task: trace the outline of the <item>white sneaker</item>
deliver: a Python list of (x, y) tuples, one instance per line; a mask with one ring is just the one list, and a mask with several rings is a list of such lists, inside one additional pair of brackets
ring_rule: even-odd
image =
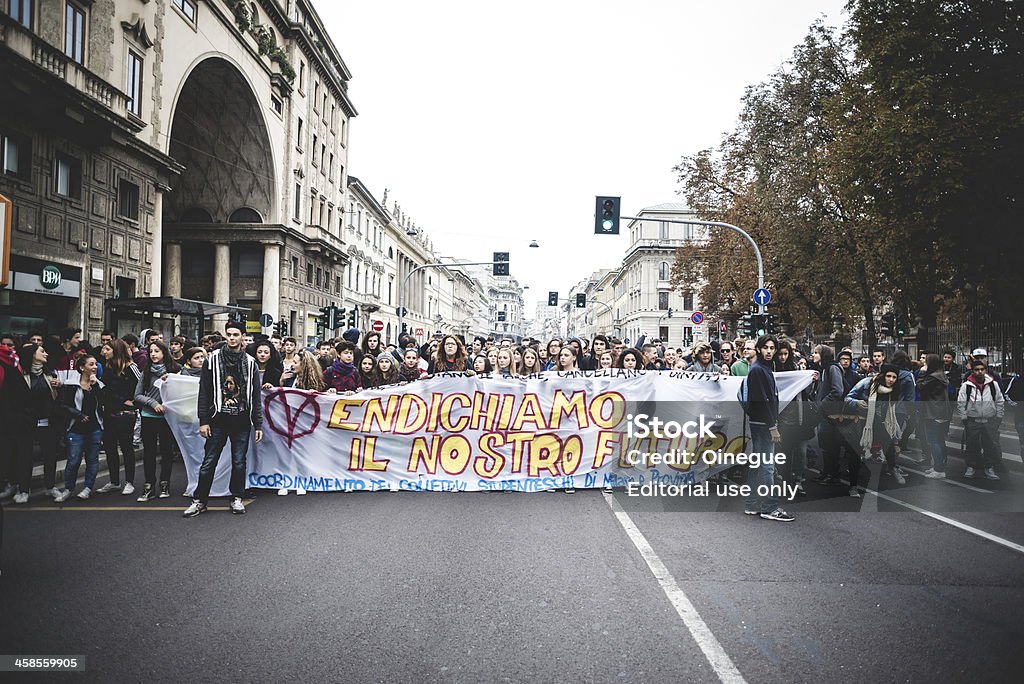
[(278, 496), (286, 496), (289, 494), (289, 490), (286, 488), (281, 488), (277, 491)]
[(303, 488), (297, 488), (296, 491), (296, 495), (301, 496), (305, 495), (307, 494), (307, 490)]
[(1000, 476), (995, 473), (994, 468), (990, 467), (984, 469), (983, 474), (986, 479), (993, 480), (1000, 480)]
[(48, 488), (43, 490), (44, 495), (48, 496), (52, 498), (58, 495), (60, 490), (55, 487), (51, 487), (53, 488)]
[(12, 484), (9, 484), (0, 491), (0, 500), (12, 497), (17, 491), (16, 487)]
[(97, 490), (96, 489), (97, 493), (103, 494), (111, 492), (117, 490), (121, 488), (121, 484), (115, 484), (108, 482), (107, 484)]
[(123, 490), (121, 492), (122, 495), (130, 495), (134, 493), (135, 489), (132, 483), (128, 481), (124, 486)]
[(893, 475), (898, 484), (903, 485), (906, 483), (906, 478), (904, 472), (897, 468), (893, 470)]
[(931, 479), (944, 479), (946, 476), (944, 472), (935, 471), (934, 469), (930, 469), (924, 473), (924, 477)]
[(72, 491), (68, 489), (64, 489), (54, 496), (54, 501), (58, 503), (62, 503), (68, 500), (72, 495)]
[(244, 514), (246, 511), (245, 507), (242, 502), (240, 497), (234, 497), (230, 504), (230, 509), (233, 514)]
[(26, 504), (29, 498), (29, 494), (26, 492), (18, 492), (13, 498), (14, 504)]
[(77, 498), (81, 500), (86, 500), (90, 498), (92, 491), (90, 487), (85, 487), (82, 491), (78, 493)]

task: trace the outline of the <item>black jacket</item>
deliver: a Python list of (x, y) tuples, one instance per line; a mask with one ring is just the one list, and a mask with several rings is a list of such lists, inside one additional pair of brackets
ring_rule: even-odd
[[(63, 420), (61, 427), (66, 432), (71, 430), (75, 423), (81, 420), (83, 416), (81, 409), (81, 401), (84, 391), (78, 382), (64, 385), (59, 388), (54, 411), (56, 417)], [(109, 396), (103, 382), (99, 380), (91, 391), (96, 392), (98, 428), (103, 429), (103, 416), (109, 403)]]
[(755, 361), (746, 377), (747, 389), (747, 396), (749, 404), (748, 416), (751, 424), (760, 424), (772, 428), (778, 426), (779, 408), (779, 399), (773, 371), (770, 365)]
[(923, 375), (918, 379), (916, 384), (920, 397), (919, 405), (923, 416), (927, 419), (949, 421), (952, 414), (953, 404), (948, 394), (948, 382), (943, 371), (938, 371), (931, 374)]

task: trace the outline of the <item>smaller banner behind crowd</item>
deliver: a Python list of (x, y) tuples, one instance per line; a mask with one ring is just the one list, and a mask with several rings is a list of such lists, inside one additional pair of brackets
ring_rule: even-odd
[[(736, 396), (743, 378), (668, 371), (653, 372), (607, 369), (598, 371), (546, 372), (522, 378), (504, 378), (447, 373), (409, 384), (365, 390), (348, 396), (282, 388), (263, 390), (264, 438), (260, 444), (249, 443), (247, 488), (303, 488), (313, 491), (392, 490), (425, 491), (535, 491), (573, 487), (592, 488), (650, 482), (679, 485), (696, 483), (729, 466), (716, 452), (745, 453), (748, 428)], [(185, 459), (190, 493), (194, 490), (204, 452), (197, 419), (198, 378), (171, 375), (161, 389), (169, 423)], [(776, 373), (781, 409), (812, 382), (813, 372)], [(224, 447), (211, 495), (227, 496), (230, 471), (230, 447)], [(673, 423), (655, 428), (654, 418)]]

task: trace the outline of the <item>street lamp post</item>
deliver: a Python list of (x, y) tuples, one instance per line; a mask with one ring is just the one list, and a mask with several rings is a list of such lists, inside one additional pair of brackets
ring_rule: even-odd
[(403, 328), (404, 319), (406, 311), (405, 306), (406, 291), (409, 283), (409, 279), (418, 271), (430, 268), (446, 268), (454, 266), (493, 266), (496, 262), (492, 261), (490, 262), (458, 262), (446, 264), (447, 263), (429, 263), (418, 266), (409, 271), (404, 278), (399, 290), (398, 323), (398, 327), (400, 334)]

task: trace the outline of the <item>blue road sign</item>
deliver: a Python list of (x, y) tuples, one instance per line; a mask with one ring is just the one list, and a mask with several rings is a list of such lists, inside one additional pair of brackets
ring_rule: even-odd
[(695, 311), (691, 316), (691, 321), (696, 325), (700, 325), (704, 320), (704, 314), (699, 311)]
[(262, 327), (267, 328), (271, 327), (273, 324), (273, 319), (271, 315), (265, 312), (260, 319), (260, 323)]
[(767, 305), (771, 300), (771, 294), (769, 290), (765, 288), (758, 288), (754, 293), (752, 298), (755, 303), (761, 306)]

